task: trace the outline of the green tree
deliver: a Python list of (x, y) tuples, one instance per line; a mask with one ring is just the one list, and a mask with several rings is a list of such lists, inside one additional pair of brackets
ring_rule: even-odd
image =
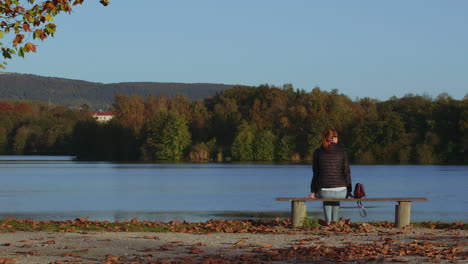
[(79, 160), (99, 160), (97, 156), (105, 150), (100, 148), (99, 142), (99, 124), (94, 120), (86, 120), (77, 122), (73, 130), (72, 139), (72, 150)]
[(421, 144), (416, 147), (417, 151), (417, 162), (420, 164), (433, 164), (438, 162), (437, 158), (434, 151), (434, 147), (432, 145), (428, 144)]
[(175, 112), (162, 112), (147, 124), (146, 132), (146, 136), (143, 148), (144, 159), (148, 159), (153, 161), (162, 160), (178, 160), (182, 159), (185, 150), (191, 142), (191, 136), (188, 127), (187, 120), (179, 114)]
[(279, 142), (278, 146), (277, 155), (278, 159), (284, 161), (291, 161), (291, 159), (295, 151), (295, 143), (296, 139), (292, 136), (286, 135), (284, 136), (283, 136)]
[(461, 136), (459, 145), (459, 151), (461, 158), (460, 158), (463, 163), (467, 164), (468, 162), (468, 95), (467, 93), (462, 101), (460, 106), (461, 110), (459, 125), (458, 129), (460, 130)]
[(99, 136), (101, 144), (101, 148), (107, 149), (107, 160), (122, 161), (130, 161), (138, 159), (138, 150), (137, 137), (131, 129), (122, 126), (116, 119), (110, 121), (100, 125), (100, 134)]
[[(36, 52), (36, 44), (38, 40), (42, 41), (48, 37), (53, 36), (56, 31), (56, 25), (53, 23), (54, 17), (61, 13), (71, 13), (74, 5), (82, 4), (85, 0), (57, 0), (47, 1), (25, 0), (9, 0), (5, 1), (0, 1), (0, 39), (11, 35), (11, 39), (6, 43), (0, 42), (2, 52), (2, 56), (6, 59), (10, 59), (15, 55), (22, 57), (29, 52)], [(109, 0), (100, 0), (100, 3), (107, 7)], [(4, 62), (0, 66), (3, 69), (6, 63)]]
[(260, 161), (270, 161), (274, 160), (275, 156), (275, 150), (276, 136), (269, 130), (258, 130), (255, 134), (255, 138), (252, 144), (253, 154), (253, 160)]
[(0, 126), (0, 155), (2, 154), (6, 154), (7, 152), (8, 142), (8, 138), (7, 129), (5, 127), (1, 126)]
[(242, 121), (241, 125), (239, 126), (237, 134), (232, 144), (231, 151), (233, 159), (240, 161), (251, 161), (254, 159), (253, 144), (255, 137), (255, 128), (246, 121)]

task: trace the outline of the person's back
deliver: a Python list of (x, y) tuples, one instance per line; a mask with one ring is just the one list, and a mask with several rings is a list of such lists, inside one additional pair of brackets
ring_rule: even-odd
[[(338, 133), (333, 129), (327, 129), (322, 134), (322, 146), (314, 152), (313, 165), (313, 177), (311, 183), (311, 194), (305, 198), (313, 198), (317, 197), (326, 198), (345, 198), (352, 190), (349, 164), (346, 152), (342, 146), (338, 145)], [(340, 202), (324, 202), (324, 211), (327, 225), (333, 221), (337, 221), (339, 212)]]
[(320, 185), (321, 188), (332, 188), (336, 187), (349, 186), (351, 183), (350, 177), (349, 166), (346, 153), (344, 149), (341, 145), (337, 144), (330, 144), (328, 151), (321, 147), (315, 151), (314, 156), (314, 174), (317, 173), (318, 175), (316, 184), (313, 188), (317, 193)]

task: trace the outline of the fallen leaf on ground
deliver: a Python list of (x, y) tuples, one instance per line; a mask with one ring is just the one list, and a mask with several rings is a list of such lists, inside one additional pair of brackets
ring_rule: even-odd
[(0, 257), (0, 264), (12, 264), (17, 262), (19, 260), (17, 259), (14, 258), (14, 259), (2, 257), (1, 259)]
[(235, 245), (240, 245), (245, 243), (247, 241), (245, 240), (241, 240), (237, 242), (236, 241)]
[(192, 247), (189, 249), (189, 253), (192, 254), (198, 254), (203, 253), (203, 250), (200, 249), (196, 247)]
[(155, 236), (145, 236), (142, 238), (147, 239), (159, 239), (159, 237)]
[(33, 256), (38, 256), (41, 254), (36, 250), (31, 250), (33, 251), (23, 252), (16, 252), (16, 255)]
[(89, 252), (89, 249), (80, 249), (82, 250), (77, 250), (73, 252), (84, 253)]

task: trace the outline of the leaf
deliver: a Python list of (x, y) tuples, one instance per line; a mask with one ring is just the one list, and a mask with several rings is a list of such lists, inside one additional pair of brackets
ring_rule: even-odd
[(156, 240), (160, 238), (156, 236), (145, 236), (142, 238), (147, 239), (152, 239)]
[(36, 250), (31, 250), (33, 251), (23, 252), (16, 252), (16, 255), (33, 256), (38, 256), (41, 254)]
[(26, 50), (24, 47), (20, 47), (22, 48), (19, 48), (18, 52), (18, 56), (23, 57), (24, 59), (24, 55)]
[(236, 241), (235, 245), (240, 245), (245, 243), (247, 241), (245, 240), (241, 240), (237, 242)]
[(198, 254), (203, 253), (203, 250), (200, 249), (196, 247), (192, 247), (189, 249), (189, 253), (192, 254)]
[(4, 31), (1, 31), (0, 29), (0, 38), (3, 38), (4, 36)]
[(36, 29), (34, 32), (33, 37), (34, 39), (39, 38), (40, 38), (43, 33), (43, 31), (39, 29)]
[(56, 31), (56, 25), (52, 23), (47, 24), (44, 28), (44, 32), (48, 34), (52, 34), (53, 35)]
[(24, 23), (23, 26), (23, 30), (27, 32), (31, 31), (30, 26), (28, 23)]
[(141, 250), (141, 252), (146, 252), (144, 253), (151, 252), (156, 252), (160, 250), (154, 249), (150, 249), (152, 248), (148, 249)]
[(44, 10), (49, 10), (49, 11), (55, 8), (55, 4), (51, 1), (46, 1), (48, 2), (44, 3)]
[(115, 262), (119, 261), (119, 257), (118, 256), (110, 255), (112, 254), (107, 254), (106, 257), (105, 261), (110, 262)]
[(27, 43), (26, 43), (24, 48), (25, 48), (27, 52), (33, 51), (31, 52), (36, 52), (36, 46), (33, 44), (29, 42)]
[(14, 39), (13, 42), (13, 46), (15, 46), (15, 48), (18, 44), (22, 43), (23, 40), (25, 36), (22, 34), (17, 34)]
[(48, 14), (45, 16), (45, 19), (48, 21), (53, 21), (54, 19), (52, 15)]
[(110, 2), (109, 0), (100, 0), (100, 2), (103, 6), (107, 6)]
[(18, 261), (18, 259), (14, 259), (2, 257), (1, 259), (0, 257), (0, 263), (5, 264), (12, 264)]

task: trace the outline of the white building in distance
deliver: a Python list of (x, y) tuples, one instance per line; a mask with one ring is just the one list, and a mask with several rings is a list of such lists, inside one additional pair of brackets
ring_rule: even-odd
[(92, 114), (93, 118), (94, 118), (99, 122), (106, 122), (110, 121), (113, 117), (114, 115), (110, 112), (93, 112)]

